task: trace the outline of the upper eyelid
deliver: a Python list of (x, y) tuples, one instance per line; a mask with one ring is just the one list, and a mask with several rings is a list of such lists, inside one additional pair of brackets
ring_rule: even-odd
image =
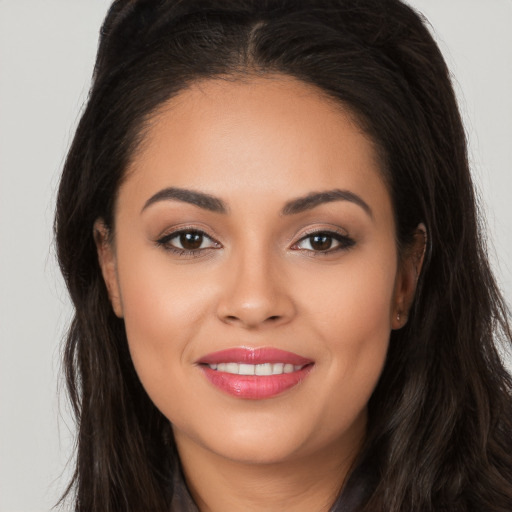
[[(341, 233), (337, 231), (329, 230), (318, 230), (302, 235), (293, 245), (297, 245), (301, 242), (316, 235), (326, 235), (331, 238), (335, 240), (341, 245), (347, 245), (351, 246), (355, 244), (355, 240), (347, 234)], [(326, 251), (314, 251), (319, 253), (324, 252), (334, 252), (330, 249)]]
[(338, 235), (341, 237), (349, 237), (348, 233), (337, 230), (334, 228), (314, 228), (303, 233), (299, 239), (300, 240), (316, 234), (331, 234)]
[(299, 235), (296, 234), (292, 237), (288, 239), (288, 243), (292, 243), (293, 239), (297, 241), (293, 244), (296, 244), (306, 238), (319, 234), (336, 235), (341, 238), (348, 239), (352, 238), (350, 234), (345, 230), (337, 229), (334, 227), (330, 227), (328, 228), (315, 228), (309, 229)]
[[(306, 239), (315, 235), (322, 234), (330, 235), (334, 238), (337, 238), (331, 235), (336, 235), (343, 239), (351, 239), (351, 237), (348, 233), (344, 233), (332, 227), (328, 228), (312, 228), (308, 230), (300, 235), (296, 234), (287, 241), (288, 245), (295, 239), (297, 240), (292, 244), (295, 245)], [(223, 245), (215, 236), (211, 236), (208, 232), (201, 228), (190, 226), (184, 226), (164, 234), (157, 239), (157, 242), (161, 242), (165, 239), (165, 243), (167, 243), (181, 234), (192, 232), (199, 233), (210, 240), (212, 242), (221, 246)], [(200, 249), (195, 249), (196, 251), (200, 251), (213, 248), (211, 247)], [(318, 253), (322, 251), (314, 251)]]
[(192, 232), (201, 234), (207, 238), (217, 243), (219, 243), (216, 237), (211, 235), (203, 229), (195, 227), (180, 227), (180, 228), (166, 232), (158, 237), (156, 241), (160, 241), (164, 239), (170, 240), (178, 236), (183, 233), (188, 233)]
[[(351, 237), (346, 230), (337, 229), (334, 227), (329, 227), (325, 228), (311, 228), (307, 230), (300, 235), (296, 233), (287, 239), (289, 243), (294, 239), (300, 236), (299, 240), (305, 237), (320, 233), (330, 234), (334, 234), (345, 237)], [(175, 236), (182, 233), (193, 232), (200, 233), (215, 241), (218, 237), (210, 234), (204, 228), (192, 226), (177, 227), (179, 228), (164, 231), (158, 238), (159, 239), (170, 236)]]

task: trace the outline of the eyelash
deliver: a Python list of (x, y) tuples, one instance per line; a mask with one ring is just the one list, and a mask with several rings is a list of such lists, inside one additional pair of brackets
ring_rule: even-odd
[[(183, 257), (200, 257), (203, 251), (213, 248), (218, 248), (220, 244), (203, 231), (198, 229), (190, 228), (185, 228), (165, 235), (156, 241), (157, 245), (167, 251)], [(315, 236), (324, 236), (332, 239), (338, 242), (340, 246), (330, 249), (317, 251), (310, 249), (295, 249), (314, 253), (314, 257), (322, 256), (326, 256), (336, 252), (348, 250), (355, 245), (355, 241), (348, 236), (334, 231), (324, 230), (315, 230), (307, 233), (291, 247), (297, 246), (301, 242)], [(172, 245), (170, 241), (184, 234), (193, 234), (200, 235), (205, 238), (210, 240), (218, 246), (195, 249), (181, 249)]]
[(177, 248), (171, 245), (170, 241), (184, 234), (195, 234), (200, 235), (210, 240), (215, 244), (221, 245), (201, 230), (192, 228), (184, 228), (165, 235), (156, 241), (156, 244), (166, 250), (179, 256), (190, 257), (197, 257), (201, 256), (201, 252), (213, 248), (211, 247), (207, 248), (190, 250)]
[(309, 249), (297, 249), (300, 250), (311, 252), (316, 256), (327, 256), (333, 253), (344, 251), (348, 250), (355, 245), (355, 240), (348, 236), (335, 231), (325, 230), (313, 230), (304, 234), (298, 242), (293, 245), (296, 246), (301, 242), (315, 236), (320, 236), (322, 235), (328, 238), (330, 238), (338, 242), (339, 246), (332, 249), (330, 248), (326, 250), (322, 251), (316, 251)]

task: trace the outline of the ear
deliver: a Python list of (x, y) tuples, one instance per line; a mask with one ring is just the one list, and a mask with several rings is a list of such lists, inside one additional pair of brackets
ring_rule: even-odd
[(119, 318), (123, 318), (123, 311), (117, 274), (117, 263), (115, 251), (110, 237), (110, 233), (103, 220), (98, 218), (94, 224), (93, 231), (99, 262), (103, 277), (114, 312)]
[(392, 329), (399, 329), (404, 326), (407, 322), (409, 311), (413, 301), (417, 285), (417, 282), (421, 272), (427, 245), (427, 232), (424, 224), (421, 222), (415, 230), (413, 242), (405, 251), (400, 263), (395, 284), (394, 305), (392, 312)]

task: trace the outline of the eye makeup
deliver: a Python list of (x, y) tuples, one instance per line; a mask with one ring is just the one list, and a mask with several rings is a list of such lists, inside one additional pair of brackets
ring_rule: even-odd
[[(168, 233), (156, 240), (156, 245), (180, 257), (197, 257), (205, 253), (205, 252), (222, 248), (222, 244), (209, 235), (205, 231), (192, 227), (185, 227)], [(323, 256), (347, 250), (355, 245), (355, 240), (345, 234), (330, 230), (322, 229), (316, 229), (309, 231), (290, 247), (293, 250), (308, 252), (315, 256)]]
[[(157, 245), (165, 250), (175, 254), (178, 256), (189, 257), (198, 257), (207, 250), (222, 248), (221, 244), (215, 240), (202, 230), (191, 228), (181, 228), (159, 238), (156, 242)], [(207, 247), (201, 247), (205, 241), (209, 241), (210, 245)], [(176, 243), (180, 244), (181, 247), (177, 246)], [(172, 241), (176, 241), (173, 245)]]

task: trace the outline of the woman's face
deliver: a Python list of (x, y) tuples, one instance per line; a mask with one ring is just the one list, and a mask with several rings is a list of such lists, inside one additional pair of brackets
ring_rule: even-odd
[(409, 272), (398, 265), (392, 204), (381, 174), (375, 148), (350, 116), (307, 84), (277, 75), (243, 81), (209, 80), (195, 85), (172, 99), (155, 117), (119, 191), (115, 215), (115, 235), (112, 244), (98, 242), (99, 255), (115, 313), (124, 318), (129, 347), (137, 373), (150, 398), (172, 424), (179, 448), (190, 446), (230, 459), (254, 463), (283, 461), (328, 451), (353, 452), (364, 436), (367, 403), (383, 368), (391, 329), (399, 327), (397, 312), (404, 309), (413, 287)]

